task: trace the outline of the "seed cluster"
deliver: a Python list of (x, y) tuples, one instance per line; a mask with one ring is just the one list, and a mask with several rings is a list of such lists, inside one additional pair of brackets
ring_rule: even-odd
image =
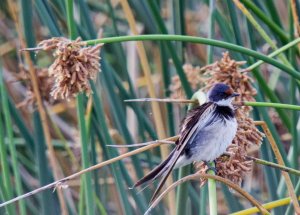
[[(194, 67), (190, 64), (185, 64), (183, 67), (183, 69), (185, 73), (191, 88), (193, 89), (191, 90), (197, 90), (201, 86), (200, 84), (204, 82), (204, 78), (201, 76), (201, 72), (200, 67)], [(176, 76), (173, 76), (171, 82), (173, 83), (170, 85), (171, 97), (171, 98), (175, 99), (179, 99), (184, 97), (184, 92), (183, 92), (181, 83), (180, 79), (178, 75), (174, 75)]]
[[(231, 154), (230, 158), (226, 157), (219, 157), (216, 162), (217, 175), (227, 178), (235, 183), (240, 184), (245, 174), (252, 169), (252, 161), (247, 160), (245, 157), (249, 148), (254, 145), (260, 146), (264, 134), (257, 129), (253, 121), (249, 116), (252, 108), (244, 105), (236, 110), (236, 116), (238, 124), (237, 133), (231, 145), (227, 148), (227, 152)], [(197, 72), (201, 76), (206, 78), (198, 79), (204, 82), (198, 83), (198, 85), (205, 85), (205, 90), (210, 89), (214, 84), (222, 82), (232, 87), (234, 91), (239, 93), (241, 95), (235, 99), (238, 101), (255, 101), (256, 90), (252, 85), (252, 80), (247, 73), (244, 73), (239, 67), (246, 62), (238, 62), (230, 58), (229, 54), (226, 52), (221, 60), (214, 63), (203, 68), (195, 69), (191, 68), (191, 64), (183, 67), (188, 77), (190, 73), (186, 70)], [(200, 172), (206, 172), (207, 168), (203, 162), (196, 165)], [(195, 87), (196, 81), (190, 84)], [(203, 70), (204, 74), (200, 74)], [(188, 78), (189, 82), (190, 78)]]
[[(38, 83), (39, 90), (42, 98), (45, 101), (51, 104), (54, 102), (49, 93), (54, 83), (54, 82), (53, 78), (49, 77), (48, 76), (48, 69), (44, 68), (35, 68), (36, 75)], [(16, 78), (21, 81), (26, 83), (26, 87), (27, 89), (25, 99), (21, 102), (17, 104), (17, 108), (24, 107), (33, 107), (36, 103), (35, 94), (34, 94), (32, 85), (31, 85), (29, 73), (28, 69), (21, 64), (19, 67), (20, 73), (16, 74)]]
[[(230, 58), (228, 52), (224, 52), (222, 60), (218, 61), (211, 65), (205, 66), (205, 75), (209, 76), (205, 83), (207, 88), (211, 87), (216, 83), (221, 82), (226, 84), (232, 87), (234, 91), (240, 94), (235, 101), (255, 101), (254, 97), (258, 91), (252, 86), (253, 79), (245, 72), (243, 72), (238, 68), (246, 62), (238, 62)], [(239, 109), (243, 110), (243, 114), (247, 113), (247, 116), (252, 109), (252, 107), (248, 106), (243, 106)]]
[(53, 63), (49, 68), (48, 72), (49, 76), (54, 78), (55, 81), (51, 91), (51, 95), (56, 99), (60, 97), (62, 99), (68, 99), (75, 96), (80, 92), (84, 92), (88, 95), (92, 92), (91, 90), (89, 80), (95, 80), (97, 74), (100, 70), (100, 62), (99, 64), (100, 56), (100, 50), (103, 44), (99, 44), (95, 46), (91, 47), (83, 47), (84, 44), (82, 43), (80, 37), (74, 41), (65, 38), (59, 37), (57, 38), (51, 38), (51, 39), (43, 41), (37, 46), (44, 50), (50, 50), (55, 49), (54, 55), (55, 59)]

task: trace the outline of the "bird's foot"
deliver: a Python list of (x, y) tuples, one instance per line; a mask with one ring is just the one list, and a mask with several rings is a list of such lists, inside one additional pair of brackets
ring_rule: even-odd
[(211, 162), (205, 161), (205, 163), (208, 168), (206, 171), (206, 173), (209, 173), (210, 170), (214, 172), (215, 176), (217, 174), (216, 163), (215, 159), (213, 162), (214, 162), (214, 165), (211, 165)]
[(208, 167), (208, 170), (207, 168), (206, 173), (209, 173), (210, 170), (214, 172), (215, 176), (217, 174), (217, 170), (216, 167)]

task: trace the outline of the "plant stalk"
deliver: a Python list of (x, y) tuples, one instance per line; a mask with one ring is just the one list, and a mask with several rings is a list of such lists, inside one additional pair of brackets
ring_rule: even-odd
[[(35, 68), (31, 57), (29, 53), (24, 53), (24, 58), (29, 70), (29, 74), (32, 85), (33, 90), (37, 105), (38, 111), (40, 113), (43, 130), (45, 137), (47, 148), (49, 151), (49, 160), (53, 173), (55, 180), (58, 180), (63, 177), (63, 173), (58, 162), (57, 161), (54, 148), (52, 144), (50, 131), (46, 112), (41, 95), (39, 89), (38, 81)], [(21, 26), (17, 20), (17, 13), (12, 1), (8, 1), (8, 5), (15, 22), (16, 28), (20, 41), (21, 47), (25, 48), (27, 45), (22, 31)], [(61, 214), (66, 215), (68, 214), (67, 206), (62, 192), (61, 190), (58, 190), (58, 196), (60, 204), (61, 210)]]
[(287, 73), (295, 78), (299, 80), (300, 78), (300, 73), (295, 69), (281, 63), (276, 60), (269, 57), (258, 52), (244, 47), (229, 43), (221, 41), (210, 39), (199, 37), (192, 36), (174, 35), (148, 34), (150, 35), (144, 35), (124, 36), (112, 37), (99, 39), (83, 41), (83, 44), (88, 45), (93, 45), (101, 43), (113, 43), (117, 42), (136, 41), (143, 41), (147, 40), (152, 41), (179, 41), (186, 42), (203, 44), (215, 46), (224, 48), (239, 52), (253, 57), (261, 60), (267, 63), (271, 64)]
[[(87, 132), (85, 117), (84, 95), (82, 93), (78, 95), (77, 95), (76, 99), (77, 109), (77, 113), (78, 123), (80, 134), (81, 151), (82, 157), (82, 168), (84, 169), (89, 167), (90, 165), (88, 149), (88, 144), (89, 140)], [(87, 215), (91, 215), (94, 214), (94, 202), (92, 185), (91, 174), (89, 173), (82, 177), (83, 183), (85, 188), (80, 191), (85, 193), (86, 211)], [(74, 40), (75, 39), (77, 34), (76, 31), (76, 26), (74, 21), (73, 8), (73, 0), (66, 0), (67, 21), (68, 27), (69, 37)]]
[[(16, 191), (17, 195), (22, 195), (23, 191), (21, 179), (18, 162), (17, 157), (17, 153), (14, 139), (13, 134), (13, 128), (10, 110), (9, 109), (8, 101), (8, 97), (3, 78), (2, 66), (0, 61), (0, 88), (2, 105), (4, 116), (5, 121), (6, 129), (5, 129), (7, 133), (9, 144), (8, 142), (9, 151), (11, 156), (13, 173), (14, 177), (14, 182), (16, 187)], [(18, 205), (19, 205), (20, 213), (21, 215), (25, 215), (26, 213), (25, 201), (20, 201)]]
[[(209, 207), (210, 215), (217, 215), (217, 196), (216, 187), (216, 183), (215, 179), (209, 178), (208, 179), (208, 183), (209, 201)], [(215, 169), (215, 163), (213, 162), (209, 162), (209, 168)], [(210, 170), (212, 169), (208, 170), (208, 174), (212, 175), (216, 175), (215, 174), (214, 170)]]
[[(276, 208), (282, 206), (287, 205), (291, 203), (291, 199), (292, 198), (289, 197), (285, 198), (270, 202), (262, 205), (264, 208), (268, 210)], [(229, 214), (232, 215), (249, 215), (254, 214), (260, 212), (258, 208), (257, 207), (253, 207), (244, 210)], [(299, 195), (298, 200), (300, 200), (300, 196)]]

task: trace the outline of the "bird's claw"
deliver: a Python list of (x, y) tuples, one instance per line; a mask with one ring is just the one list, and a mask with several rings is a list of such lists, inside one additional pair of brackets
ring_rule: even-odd
[(217, 174), (216, 163), (215, 159), (213, 162), (214, 162), (214, 166), (210, 165), (210, 162), (205, 161), (205, 163), (208, 168), (206, 171), (206, 173), (209, 173), (210, 170), (214, 172), (215, 176)]
[(217, 170), (216, 167), (214, 167), (208, 166), (208, 170), (207, 168), (206, 173), (209, 173), (210, 170), (214, 172), (215, 176), (217, 174)]

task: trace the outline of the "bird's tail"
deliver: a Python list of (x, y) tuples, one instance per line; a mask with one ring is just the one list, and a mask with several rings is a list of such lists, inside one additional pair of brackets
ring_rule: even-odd
[(135, 183), (132, 188), (134, 188), (144, 184), (145, 183), (149, 182), (149, 183), (164, 175), (165, 171), (169, 165), (169, 163), (175, 151), (174, 149), (169, 155), (166, 160), (165, 160), (162, 162), (146, 175)]

